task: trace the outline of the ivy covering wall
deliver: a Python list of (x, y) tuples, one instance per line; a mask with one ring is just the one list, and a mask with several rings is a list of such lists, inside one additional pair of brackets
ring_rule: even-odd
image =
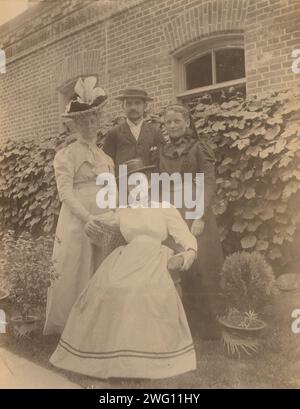
[[(205, 139), (213, 147), (216, 157), (217, 195), (214, 208), (218, 221), (226, 254), (239, 249), (258, 250), (273, 264), (281, 265), (287, 261), (289, 252), (294, 245), (300, 221), (300, 91), (290, 92), (273, 93), (263, 97), (246, 99), (237, 95), (233, 98), (216, 103), (211, 102), (207, 97), (196, 98), (189, 103), (199, 136)], [(3, 228), (12, 228), (19, 232), (27, 230), (35, 234), (49, 233), (54, 232), (60, 207), (53, 170), (53, 159), (56, 151), (73, 140), (70, 133), (66, 132), (46, 140), (42, 139), (10, 141), (1, 144), (0, 157), (0, 223)], [(161, 126), (161, 114), (151, 116), (150, 120)]]
[(295, 256), (292, 250), (299, 230), (300, 214), (300, 99), (299, 90), (292, 92), (284, 92), (256, 99), (236, 99), (218, 104), (207, 105), (195, 100), (191, 105), (199, 135), (212, 144), (216, 155), (217, 193), (214, 209), (218, 217), (226, 254), (238, 249), (257, 250), (264, 254), (273, 265), (281, 265), (289, 261), (289, 257)]

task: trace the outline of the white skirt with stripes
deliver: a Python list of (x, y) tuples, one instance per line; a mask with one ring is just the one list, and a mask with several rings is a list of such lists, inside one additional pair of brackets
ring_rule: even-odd
[(182, 303), (167, 269), (167, 261), (172, 251), (156, 240), (142, 240), (134, 240), (125, 246), (117, 248), (105, 259), (92, 278), (87, 287), (81, 294), (73, 307), (58, 346), (50, 359), (51, 363), (57, 367), (99, 378), (145, 378), (156, 379), (174, 376), (196, 369), (196, 357), (192, 338)]

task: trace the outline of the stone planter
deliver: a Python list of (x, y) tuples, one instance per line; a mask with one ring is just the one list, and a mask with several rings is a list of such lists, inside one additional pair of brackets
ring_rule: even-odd
[(23, 317), (19, 316), (15, 316), (10, 319), (10, 323), (9, 323), (12, 330), (13, 335), (17, 336), (18, 337), (27, 337), (31, 336), (33, 332), (37, 330), (39, 325), (40, 319), (40, 317), (32, 315), (29, 315), (28, 318), (24, 319)]
[(240, 357), (242, 354), (247, 355), (251, 355), (258, 352), (260, 345), (260, 338), (264, 329), (268, 326), (263, 320), (257, 320), (257, 325), (254, 327), (250, 327), (246, 328), (235, 325), (226, 321), (225, 317), (218, 317), (218, 322), (221, 327), (222, 335), (222, 341), (226, 351), (231, 356), (236, 356)]

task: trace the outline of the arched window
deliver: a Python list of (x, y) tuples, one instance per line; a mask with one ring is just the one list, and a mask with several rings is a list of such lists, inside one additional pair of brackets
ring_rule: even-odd
[(208, 86), (234, 80), (240, 80), (245, 78), (244, 49), (229, 47), (227, 48), (213, 49), (203, 55), (200, 56), (185, 64), (187, 90)]
[(242, 35), (235, 35), (218, 36), (200, 41), (178, 52), (174, 55), (175, 71), (175, 88), (176, 96), (180, 99), (188, 99), (194, 96), (206, 93), (217, 94), (220, 90), (234, 86), (237, 89), (242, 89), (245, 91), (246, 84), (245, 65), (245, 60)]

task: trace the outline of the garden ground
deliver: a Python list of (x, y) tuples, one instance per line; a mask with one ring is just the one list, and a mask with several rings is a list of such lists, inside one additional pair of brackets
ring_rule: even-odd
[(296, 335), (291, 330), (291, 312), (295, 309), (300, 307), (300, 292), (284, 292), (276, 296), (268, 312), (267, 320), (269, 325), (262, 339), (262, 346), (261, 351), (258, 355), (251, 357), (231, 358), (227, 356), (221, 344), (215, 341), (195, 341), (198, 363), (196, 371), (165, 380), (133, 382), (128, 380), (108, 382), (56, 369), (49, 362), (49, 357), (56, 347), (58, 338), (53, 336), (43, 337), (41, 333), (36, 334), (32, 339), (17, 339), (8, 334), (2, 337), (2, 347), (41, 366), (66, 377), (72, 382), (86, 388), (136, 388), (140, 389), (155, 388), (262, 388), (300, 388), (300, 334)]
[(70, 381), (65, 377), (39, 365), (32, 362), (0, 347), (0, 388), (11, 389), (63, 389), (78, 389), (80, 386)]

